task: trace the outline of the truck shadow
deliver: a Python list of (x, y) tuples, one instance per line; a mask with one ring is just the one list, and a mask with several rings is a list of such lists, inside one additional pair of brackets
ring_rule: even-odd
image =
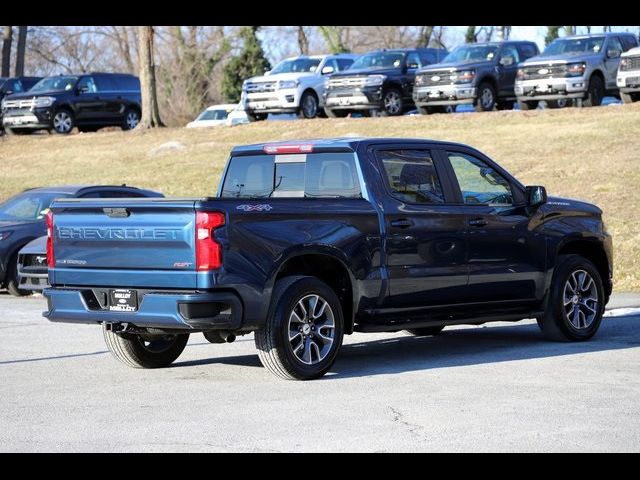
[(516, 324), (508, 326), (451, 330), (446, 329), (439, 335), (432, 337), (396, 337), (384, 340), (344, 345), (338, 359), (325, 379), (367, 376), (452, 367), (467, 366), (518, 360), (527, 360), (640, 347), (640, 319), (636, 316), (605, 317), (596, 337), (586, 342), (552, 342), (545, 339), (536, 324)]

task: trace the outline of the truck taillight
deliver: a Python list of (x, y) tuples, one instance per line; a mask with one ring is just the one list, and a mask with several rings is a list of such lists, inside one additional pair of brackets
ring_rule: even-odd
[(50, 209), (46, 214), (45, 219), (47, 231), (46, 253), (47, 259), (47, 263), (49, 268), (53, 268), (55, 265), (55, 258), (53, 244), (53, 236), (54, 232), (53, 230), (54, 226), (53, 217), (53, 213)]
[(215, 240), (214, 229), (223, 226), (225, 222), (224, 214), (219, 212), (196, 212), (196, 236), (195, 240), (196, 250), (196, 271), (212, 270), (220, 268), (222, 264), (222, 249), (220, 244)]

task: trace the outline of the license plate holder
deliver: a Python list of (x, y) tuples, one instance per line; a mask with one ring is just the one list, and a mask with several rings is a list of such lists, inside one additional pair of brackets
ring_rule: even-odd
[(108, 309), (111, 311), (126, 312), (134, 312), (138, 310), (138, 304), (137, 291), (129, 289), (109, 289), (109, 305)]

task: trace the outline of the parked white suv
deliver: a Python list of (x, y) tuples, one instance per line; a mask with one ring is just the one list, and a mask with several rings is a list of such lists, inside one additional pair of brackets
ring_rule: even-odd
[(617, 74), (617, 85), (620, 90), (620, 94), (621, 98), (624, 103), (631, 103), (636, 101), (640, 101), (640, 47), (636, 47), (622, 54)]
[(243, 90), (240, 102), (250, 121), (264, 120), (269, 113), (295, 113), (301, 118), (313, 118), (319, 113), (323, 112), (322, 106), (325, 77), (335, 72), (344, 70), (352, 64), (357, 55), (346, 54), (303, 56), (288, 58), (280, 62), (270, 71), (263, 76), (253, 77), (243, 82)]

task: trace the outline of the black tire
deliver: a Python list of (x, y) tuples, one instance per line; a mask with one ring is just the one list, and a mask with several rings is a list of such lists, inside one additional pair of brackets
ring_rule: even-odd
[(485, 81), (481, 83), (477, 90), (477, 96), (474, 102), (474, 106), (476, 111), (480, 112), (493, 111), (496, 104), (496, 98), (497, 98), (495, 89), (491, 83)]
[(410, 329), (405, 330), (411, 334), (415, 336), (434, 336), (440, 333), (444, 328), (444, 326), (436, 326), (432, 327), (425, 327)]
[(539, 101), (520, 101), (518, 102), (520, 110), (525, 111), (531, 110), (535, 110), (538, 106), (539, 105)]
[(547, 108), (552, 109), (556, 109), (565, 108), (572, 105), (572, 103), (573, 103), (571, 99), (559, 99), (557, 100), (547, 100), (546, 103)]
[(254, 122), (266, 120), (268, 114), (262, 114), (245, 111), (246, 114), (249, 121), (250, 122)]
[(428, 115), (438, 113), (447, 113), (447, 106), (418, 106), (417, 108), (418, 112), (422, 115)]
[(300, 99), (300, 107), (297, 113), (298, 118), (303, 119), (311, 119), (316, 117), (318, 112), (318, 99), (316, 95), (311, 91), (305, 91), (302, 95)]
[[(135, 368), (161, 368), (169, 366), (181, 355), (188, 341), (189, 334), (156, 335), (144, 337), (138, 334), (116, 333), (106, 328), (106, 323), (103, 323), (103, 333), (106, 345), (115, 358), (127, 366)], [(150, 345), (145, 345), (148, 341)]]
[(515, 101), (497, 101), (496, 105), (496, 109), (504, 111), (505, 110), (513, 110), (515, 103)]
[(590, 78), (588, 87), (587, 96), (580, 102), (582, 107), (589, 107), (600, 106), (602, 102), (604, 96), (605, 90), (603, 81), (601, 77), (597, 75), (594, 75)]
[[(558, 261), (547, 297), (544, 316), (537, 320), (539, 326), (543, 333), (548, 339), (556, 341), (584, 341), (592, 337), (597, 331), (600, 325), (605, 305), (605, 296), (603, 284), (600, 274), (594, 264), (582, 256), (573, 254), (558, 256)], [(579, 283), (581, 277), (583, 283), (588, 283), (589, 289), (579, 289), (577, 294), (572, 295), (567, 304), (567, 292), (571, 293), (571, 285), (575, 278), (579, 279), (574, 283)], [(597, 295), (597, 305), (592, 302), (590, 307), (582, 308), (582, 299), (586, 294)], [(584, 322), (579, 314), (586, 311), (589, 315), (593, 314), (593, 318), (587, 324), (587, 316), (583, 314)], [(591, 277), (593, 284), (587, 282), (580, 272), (584, 272)], [(577, 317), (573, 309), (578, 308)], [(573, 323), (570, 319), (568, 314), (572, 314)], [(585, 326), (580, 326), (582, 322)]]
[(379, 112), (379, 116), (399, 116), (403, 114), (405, 106), (404, 101), (402, 97), (402, 93), (396, 88), (388, 88), (383, 92), (382, 98), (383, 108)]
[[(344, 327), (342, 308), (334, 291), (323, 282), (314, 277), (304, 276), (291, 276), (279, 280), (275, 285), (267, 319), (263, 328), (255, 332), (254, 337), (261, 363), (273, 374), (287, 380), (308, 380), (322, 377), (332, 366), (342, 343)], [(290, 320), (294, 311), (302, 313), (298, 306), (300, 302), (313, 295), (318, 296), (327, 303), (318, 318), (327, 323), (333, 322), (333, 327), (316, 327), (313, 321), (293, 322), (301, 325), (300, 332), (290, 339)], [(332, 334), (332, 342), (328, 345), (323, 342), (322, 348), (328, 347), (323, 356), (317, 338), (326, 338)], [(301, 346), (304, 358), (309, 351), (309, 364), (295, 354)], [(317, 361), (313, 363), (312, 343), (315, 347), (315, 354)], [(300, 343), (295, 349), (291, 344), (299, 338)], [(322, 329), (326, 335), (319, 334)], [(314, 305), (318, 305), (318, 299)]]
[(19, 278), (17, 266), (18, 258), (18, 254), (16, 253), (10, 258), (6, 275), (5, 281), (6, 287), (9, 293), (14, 296), (19, 297), (30, 295), (34, 292), (29, 290), (25, 290), (18, 288), (19, 284)]
[(70, 110), (66, 109), (59, 109), (54, 112), (51, 122), (51, 127), (52, 131), (56, 133), (65, 135), (71, 133), (75, 125), (75, 119), (73, 114)]
[(341, 109), (337, 109), (333, 110), (326, 107), (325, 106), (324, 111), (325, 113), (328, 118), (345, 118), (350, 112), (347, 110)]
[(133, 108), (127, 108), (127, 110), (125, 111), (121, 126), (122, 130), (125, 131), (135, 129), (138, 125), (140, 121), (140, 112)]
[(620, 97), (623, 103), (626, 104), (630, 104), (640, 100), (640, 94), (636, 93), (628, 93), (620, 92)]

